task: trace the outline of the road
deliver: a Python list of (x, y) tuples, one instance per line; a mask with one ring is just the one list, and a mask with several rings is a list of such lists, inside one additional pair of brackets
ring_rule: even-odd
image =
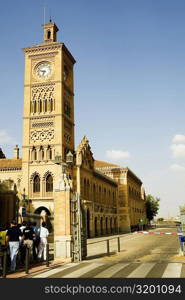
[[(178, 256), (180, 244), (179, 243), (179, 239), (177, 235), (161, 234), (130, 234), (122, 236), (121, 240), (121, 252), (117, 253), (117, 238), (110, 241), (110, 256), (106, 255), (107, 247), (106, 241), (101, 241), (109, 238), (100, 238), (88, 240), (88, 255), (87, 260), (79, 263), (71, 263), (64, 265), (58, 269), (52, 270), (36, 276), (34, 277), (47, 278), (185, 278), (185, 266), (184, 262), (178, 261)], [(171, 228), (169, 229), (157, 229), (156, 232), (176, 232), (177, 228)], [(92, 243), (98, 241), (98, 243)]]

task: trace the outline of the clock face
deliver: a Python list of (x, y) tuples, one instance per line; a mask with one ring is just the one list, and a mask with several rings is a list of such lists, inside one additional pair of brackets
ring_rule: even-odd
[(43, 62), (39, 64), (36, 68), (36, 75), (40, 78), (46, 79), (47, 78), (50, 76), (52, 70), (51, 65), (49, 62)]

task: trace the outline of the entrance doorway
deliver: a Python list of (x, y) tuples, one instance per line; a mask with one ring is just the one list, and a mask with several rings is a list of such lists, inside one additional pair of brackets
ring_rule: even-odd
[(94, 224), (95, 236), (98, 236), (98, 232), (97, 223), (97, 217), (95, 217)]
[(100, 222), (100, 230), (102, 236), (103, 234), (103, 217), (101, 217)]

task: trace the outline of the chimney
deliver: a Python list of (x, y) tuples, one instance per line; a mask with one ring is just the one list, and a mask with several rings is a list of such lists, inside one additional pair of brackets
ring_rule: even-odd
[(16, 147), (15, 147), (13, 152), (14, 154), (14, 159), (19, 159), (19, 148), (17, 144)]

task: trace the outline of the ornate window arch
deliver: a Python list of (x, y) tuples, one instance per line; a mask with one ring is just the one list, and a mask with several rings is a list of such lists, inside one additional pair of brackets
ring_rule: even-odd
[(36, 161), (37, 159), (37, 151), (35, 147), (33, 147), (32, 150), (31, 154), (32, 158), (32, 160)]
[(47, 160), (52, 160), (53, 155), (51, 146), (49, 145), (48, 144), (47, 151)]
[(40, 146), (40, 160), (44, 160), (44, 150), (43, 146)]
[(48, 174), (46, 178), (46, 192), (53, 192), (53, 176), (50, 174)]
[(49, 29), (47, 32), (47, 39), (51, 39), (51, 31)]
[(93, 187), (93, 194), (94, 202), (96, 202), (96, 187), (94, 182)]
[(33, 179), (33, 193), (40, 193), (40, 176), (37, 174), (36, 174)]
[(48, 170), (44, 175), (42, 181), (43, 179), (43, 189), (45, 194), (45, 192), (48, 193), (52, 193), (53, 191), (53, 185), (54, 179), (53, 181), (54, 176), (52, 172)]

